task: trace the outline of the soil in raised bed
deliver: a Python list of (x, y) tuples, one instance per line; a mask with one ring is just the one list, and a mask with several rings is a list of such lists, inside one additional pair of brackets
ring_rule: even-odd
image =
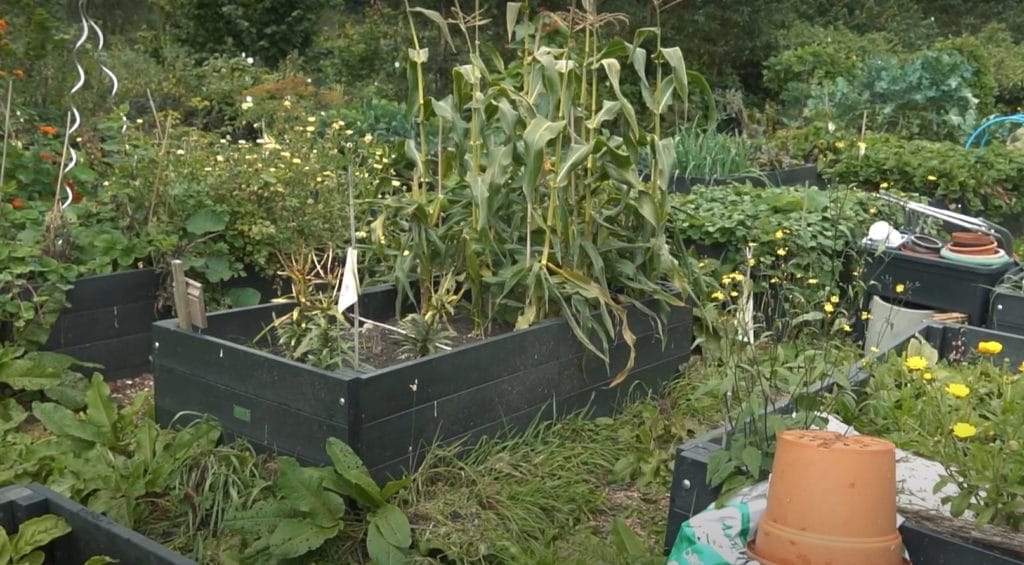
[[(399, 335), (393, 330), (371, 322), (360, 322), (360, 340), (359, 361), (360, 369), (381, 369), (418, 358), (414, 353), (401, 350), (404, 346)], [(494, 322), (484, 328), (484, 335), (473, 334), (474, 324), (472, 318), (467, 315), (457, 315), (448, 319), (447, 324), (452, 333), (447, 339), (447, 347), (454, 348), (479, 341), (485, 338), (513, 331), (513, 327), (509, 324)], [(285, 348), (276, 342), (270, 345), (265, 338), (260, 340), (252, 345), (261, 350), (283, 357), (287, 357)], [(378, 321), (385, 326), (398, 327), (400, 320), (393, 318)]]

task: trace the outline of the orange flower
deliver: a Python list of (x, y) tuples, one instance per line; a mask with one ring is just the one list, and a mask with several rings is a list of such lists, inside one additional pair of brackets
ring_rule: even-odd
[(13, 76), (18, 79), (23, 79), (26, 77), (25, 72), (21, 69), (14, 69), (12, 72)]
[(40, 158), (44, 161), (51, 162), (56, 162), (56, 157), (47, 151), (42, 151), (40, 154)]
[(38, 131), (43, 134), (52, 137), (56, 136), (58, 130), (54, 126), (46, 125), (38, 126)]
[(69, 190), (71, 194), (73, 203), (78, 203), (83, 200), (83, 196), (76, 191), (71, 180), (66, 181), (66, 185)]
[(19, 198), (13, 198), (11, 201), (11, 206), (15, 209), (21, 209), (25, 207), (25, 204), (23, 200)]
[(5, 19), (0, 19), (0, 34), (4, 33), (7, 29), (8, 28), (8, 24)]

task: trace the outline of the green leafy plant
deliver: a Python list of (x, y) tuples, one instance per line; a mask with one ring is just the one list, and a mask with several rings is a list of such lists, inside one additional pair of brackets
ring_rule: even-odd
[(395, 336), (403, 345), (399, 353), (420, 357), (435, 353), (443, 347), (449, 346), (454, 333), (444, 325), (443, 320), (434, 312), (430, 312), (426, 315), (415, 313), (411, 314), (402, 319), (398, 328), (404, 331)]
[(739, 135), (719, 132), (714, 124), (706, 127), (699, 127), (696, 123), (679, 128), (675, 137), (677, 166), (681, 175), (710, 179), (757, 173), (754, 149), (749, 141)]
[(367, 517), (366, 549), (369, 557), (375, 563), (402, 563), (412, 542), (411, 528), (405, 514), (387, 500), (406, 485), (406, 481), (392, 481), (382, 488), (377, 486), (355, 453), (339, 439), (329, 438), (326, 445), (327, 453), (333, 463), (333, 468), (303, 468), (294, 459), (283, 457), (278, 459), (278, 473), (275, 479), (273, 497), (256, 503), (252, 508), (229, 515), (226, 524), (228, 528), (252, 540), (243, 553), (232, 557), (240, 562), (290, 559), (303, 556), (319, 548), (343, 530), (347, 499), (352, 500)]
[(1024, 413), (1013, 399), (1024, 392), (1024, 381), (1020, 376), (1022, 367), (1009, 366), (998, 354), (1003, 345), (996, 341), (981, 342), (975, 351), (965, 351), (954, 360), (938, 360), (938, 353), (921, 339), (915, 338), (902, 353), (891, 353), (868, 367), (871, 377), (856, 406), (850, 406), (842, 416), (861, 432), (891, 439), (900, 447), (933, 459), (944, 466), (946, 473), (935, 486), (936, 493), (948, 485), (956, 486), (955, 493), (942, 496), (953, 516), (959, 517), (968, 511), (973, 513), (977, 524), (992, 524), (1018, 530), (1024, 526), (1019, 510), (1024, 504), (1024, 492), (1014, 486), (1014, 478), (1024, 466), (1024, 458), (1019, 431), (1024, 423)]
[(0, 565), (19, 565), (42, 564), (45, 558), (45, 553), (41, 550), (52, 541), (71, 532), (71, 527), (64, 518), (50, 513), (23, 521), (18, 528), (18, 533), (11, 536), (0, 526)]

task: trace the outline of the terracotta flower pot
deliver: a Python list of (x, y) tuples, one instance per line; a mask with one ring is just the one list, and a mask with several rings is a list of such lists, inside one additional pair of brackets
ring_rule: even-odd
[(922, 234), (913, 234), (901, 246), (900, 250), (906, 253), (923, 256), (933, 256), (937, 257), (943, 245), (941, 241), (933, 237)]
[(868, 563), (875, 565), (897, 565), (904, 562), (901, 539), (896, 523), (895, 447), (891, 442), (867, 436), (846, 437), (834, 432), (815, 430), (791, 430), (779, 434), (768, 494), (767, 508), (758, 525), (756, 537), (748, 546), (750, 556), (761, 563), (777, 565), (802, 564), (858, 565)]
[(953, 232), (951, 235), (952, 244), (961, 247), (974, 247), (985, 246), (996, 243), (994, 238), (987, 234), (972, 232)]
[(952, 252), (964, 255), (981, 256), (987, 256), (997, 254), (997, 243), (993, 241), (990, 243), (985, 245), (975, 246), (971, 245), (963, 246), (952, 243), (948, 244), (947, 247)]

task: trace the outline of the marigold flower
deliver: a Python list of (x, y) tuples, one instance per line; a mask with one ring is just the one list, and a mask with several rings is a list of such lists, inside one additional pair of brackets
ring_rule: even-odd
[(724, 299), (725, 297), (724, 293), (720, 291), (715, 291), (709, 296), (713, 300), (720, 301)]
[(997, 355), (1002, 351), (1003, 345), (997, 341), (982, 341), (977, 344), (977, 351), (984, 355)]
[(927, 359), (922, 356), (911, 356), (904, 360), (904, 365), (906, 369), (914, 371), (925, 369), (928, 365)]
[(24, 79), (27, 77), (26, 76), (25, 72), (21, 69), (14, 69), (11, 74), (15, 77), (14, 78), (20, 79)]
[(964, 398), (970, 394), (970, 389), (968, 386), (958, 383), (951, 383), (946, 386), (945, 391), (955, 398)]
[(951, 427), (951, 431), (954, 436), (961, 439), (969, 438), (976, 435), (977, 431), (976, 427), (968, 423), (962, 422), (957, 422)]
[(826, 303), (823, 307), (824, 311), (829, 314), (833, 313), (835, 310), (834, 306), (830, 303)]
[(25, 202), (21, 199), (16, 197), (11, 200), (11, 204), (12, 208), (17, 209), (21, 209), (25, 207)]
[(0, 19), (0, 34), (4, 33), (7, 30), (8, 26), (8, 22), (4, 19)]
[(776, 253), (778, 256), (785, 257), (788, 252), (788, 248), (783, 247), (776, 249)]
[(57, 134), (57, 130), (54, 126), (48, 125), (41, 125), (36, 129), (41, 133), (48, 136), (53, 137)]
[(929, 381), (933, 379), (933, 374), (930, 372), (924, 372), (921, 374), (921, 378), (925, 381)]
[(903, 293), (905, 290), (905, 285), (902, 283), (898, 283), (895, 287), (895, 291), (898, 293)]

